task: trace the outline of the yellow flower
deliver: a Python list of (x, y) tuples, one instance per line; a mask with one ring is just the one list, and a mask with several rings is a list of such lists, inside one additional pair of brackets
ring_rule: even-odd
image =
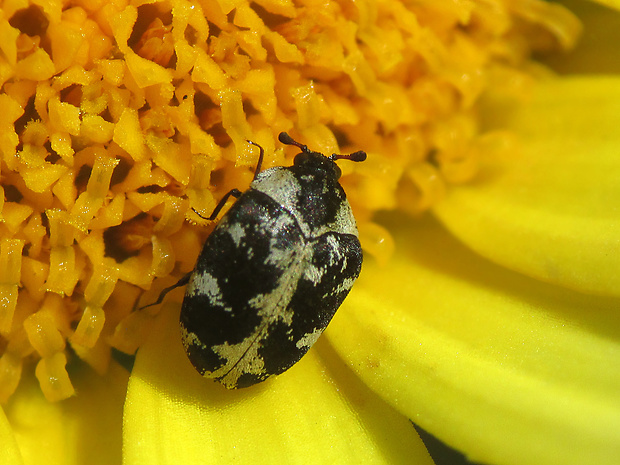
[[(59, 463), (432, 463), (410, 420), (475, 461), (500, 464), (615, 463), (620, 455), (620, 319), (617, 315), (619, 240), (617, 159), (620, 95), (615, 58), (619, 16), (611, 10), (577, 2), (569, 4), (585, 23), (583, 45), (564, 58), (549, 58), (547, 67), (531, 60), (533, 54), (572, 47), (581, 27), (574, 16), (557, 4), (533, 0), (473, 2), (355, 1), (330, 2), (171, 0), (151, 3), (93, 0), (34, 2), (4, 0), (0, 5), (0, 154), (2, 161), (0, 215), (0, 464)], [(231, 391), (198, 375), (185, 356), (178, 333), (179, 292), (160, 307), (135, 310), (192, 267), (206, 233), (190, 207), (208, 213), (229, 188), (247, 186), (257, 156), (244, 140), (253, 139), (267, 149), (266, 167), (291, 163), (273, 136), (288, 129), (314, 149), (326, 152), (365, 149), (368, 161), (343, 168), (343, 183), (355, 211), (367, 256), (361, 277), (319, 342), (287, 373), (245, 390)], [(120, 362), (138, 350), (130, 375)]]

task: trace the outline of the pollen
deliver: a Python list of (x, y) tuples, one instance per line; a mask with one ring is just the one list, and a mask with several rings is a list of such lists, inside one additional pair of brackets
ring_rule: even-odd
[(4, 2), (0, 16), (0, 402), (6, 402), (17, 388), (22, 373), (34, 373), (46, 398), (54, 402), (75, 394), (66, 366), (83, 362), (104, 374), (115, 350), (133, 354), (148, 334), (156, 309), (139, 305), (192, 269), (209, 229), (196, 224), (194, 211), (211, 212), (219, 199), (232, 188), (246, 189), (257, 161), (248, 139), (266, 148), (265, 168), (291, 164), (294, 153), (281, 149), (276, 136), (283, 130), (322, 153), (368, 152), (367, 162), (343, 165), (341, 180), (359, 224), (361, 241), (379, 262), (386, 262), (394, 248), (388, 230), (372, 222), (377, 210), (399, 210), (416, 215), (432, 207), (450, 186), (475, 179), (478, 161), (489, 140), (502, 134), (482, 134), (476, 116), (476, 102), (498, 81), (527, 82), (532, 52), (548, 48), (571, 48), (580, 30), (577, 19), (559, 6), (540, 0), (441, 3), (393, 0), (316, 2), (311, 0), (211, 1), (166, 0), (132, 3), (121, 0), (51, 0), (43, 2)]

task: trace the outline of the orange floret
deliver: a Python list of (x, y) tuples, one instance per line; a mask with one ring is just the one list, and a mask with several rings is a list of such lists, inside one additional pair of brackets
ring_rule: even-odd
[[(103, 374), (109, 364), (112, 348), (134, 354), (148, 333), (156, 307), (137, 311), (139, 299), (152, 302), (158, 291), (192, 268), (210, 227), (195, 224), (198, 219), (192, 209), (208, 215), (227, 190), (249, 186), (257, 154), (247, 143), (248, 138), (266, 148), (265, 167), (290, 164), (293, 153), (282, 149), (275, 136), (283, 130), (322, 153), (364, 151), (369, 155), (367, 163), (344, 165), (342, 182), (357, 216), (363, 248), (383, 262), (395, 249), (388, 231), (371, 220), (377, 210), (397, 209), (416, 214), (429, 209), (441, 198), (448, 184), (466, 182), (476, 175), (479, 156), (490, 136), (479, 134), (475, 110), (476, 101), (497, 76), (523, 76), (534, 45), (570, 47), (578, 32), (578, 21), (561, 7), (537, 0), (441, 3), (389, 0), (366, 2), (164, 0), (151, 2), (85, 0), (4, 2), (0, 14), (0, 147), (1, 170), (0, 233), (0, 401), (5, 402), (17, 387), (24, 363), (36, 364), (35, 374), (47, 399), (58, 400), (75, 394), (65, 366), (80, 358)], [(527, 28), (531, 42), (515, 41), (520, 28)]]

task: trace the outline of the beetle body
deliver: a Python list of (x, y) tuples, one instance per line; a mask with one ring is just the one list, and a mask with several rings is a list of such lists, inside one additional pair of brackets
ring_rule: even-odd
[(189, 280), (181, 312), (180, 321), (183, 345), (193, 365), (203, 376), (216, 379), (228, 388), (247, 387), (283, 372), (300, 360), (324, 330), (347, 295), (361, 270), (362, 254), (355, 221), (345, 194), (338, 181), (341, 172), (334, 161), (281, 135), (280, 140), (302, 148), (292, 167), (275, 167), (257, 174), (249, 189), (243, 193), (224, 216), (206, 241)]

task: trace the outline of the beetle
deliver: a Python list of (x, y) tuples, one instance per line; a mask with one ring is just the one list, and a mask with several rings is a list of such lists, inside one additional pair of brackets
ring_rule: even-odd
[(366, 159), (366, 152), (360, 151), (347, 155), (333, 154), (329, 157), (311, 150), (282, 131), (279, 135), (279, 142), (300, 148), (291, 167), (274, 167), (261, 172), (264, 150), (259, 144), (247, 141), (259, 148), (259, 158), (250, 187), (244, 193), (234, 188), (224, 196), (209, 217), (203, 219), (214, 220), (230, 196), (238, 198), (206, 240), (194, 269), (173, 286), (162, 291), (156, 304), (161, 302), (165, 293), (176, 287), (187, 284), (180, 316), (182, 343), (191, 363), (201, 375), (217, 380), (229, 389), (248, 387), (285, 371), (301, 359), (322, 333), (345, 298), (360, 273), (363, 257), (355, 221), (344, 191), (339, 182), (341, 172), (335, 161), (341, 158), (358, 162)]

